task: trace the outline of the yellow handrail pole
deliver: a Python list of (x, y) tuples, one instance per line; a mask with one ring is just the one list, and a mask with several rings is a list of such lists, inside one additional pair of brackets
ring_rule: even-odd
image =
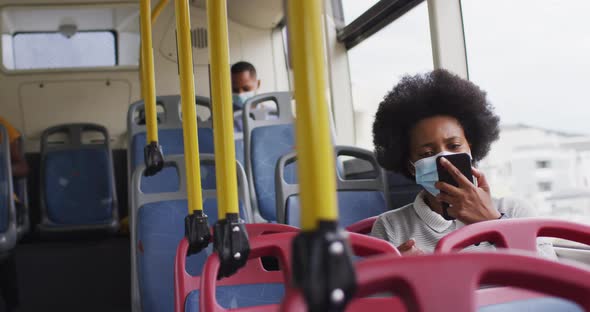
[(155, 23), (160, 14), (168, 3), (170, 1), (168, 0), (160, 0), (158, 4), (156, 6), (152, 11), (151, 18), (152, 23)]
[(202, 210), (203, 205), (202, 198), (200, 167), (197, 126), (194, 83), (192, 48), (190, 32), (190, 21), (189, 0), (175, 0), (176, 23), (177, 35), (177, 45), (180, 79), (181, 102), (182, 108), (183, 138), (185, 150), (185, 161), (187, 177), (187, 190), (189, 214), (193, 213), (196, 210)]
[(227, 213), (238, 214), (238, 204), (235, 153), (231, 85), (230, 76), (227, 10), (226, 0), (207, 0), (208, 44), (209, 48), (211, 96), (213, 105), (214, 147), (216, 168), (217, 186), (218, 193), (224, 196), (218, 196), (218, 216), (220, 220), (225, 218)]
[(290, 48), (294, 71), (295, 98), (297, 107), (296, 128), (296, 142), (298, 158), (298, 173), (300, 180), (301, 212), (302, 230), (316, 230), (319, 221), (337, 221), (338, 216), (336, 195), (334, 151), (330, 135), (328, 107), (325, 96), (326, 76), (325, 78), (324, 50), (321, 17), (323, 1), (313, 0), (288, 0), (288, 25)]
[[(152, 24), (155, 23), (161, 12), (169, 1), (170, 0), (161, 0), (152, 11), (151, 16), (151, 20)], [(145, 99), (143, 83), (143, 81), (147, 81), (144, 78), (143, 73), (144, 73), (142, 61), (141, 52), (140, 51), (139, 64), (139, 75), (141, 83), (140, 84), (140, 93), (142, 98)], [(141, 47), (141, 42), (140, 45)]]
[(153, 57), (152, 40), (151, 13), (151, 0), (140, 0), (140, 16), (141, 38), (141, 60), (142, 94), (144, 102), (144, 107), (146, 116), (147, 144), (154, 142), (158, 142), (157, 119), (156, 105), (155, 84), (154, 61)]

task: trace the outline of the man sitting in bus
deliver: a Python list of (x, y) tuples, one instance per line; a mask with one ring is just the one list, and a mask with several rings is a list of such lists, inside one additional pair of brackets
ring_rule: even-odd
[[(441, 164), (458, 183), (459, 188), (427, 176), (437, 172), (436, 162), (437, 156), (464, 153), (469, 154), (473, 165), (486, 156), (492, 143), (499, 138), (499, 119), (486, 97), (486, 93), (471, 82), (443, 70), (436, 70), (424, 75), (406, 76), (381, 102), (374, 121), (373, 134), (376, 155), (381, 166), (415, 180), (423, 188), (412, 204), (381, 214), (374, 224), (371, 235), (391, 242), (404, 254), (415, 254), (433, 251), (439, 240), (447, 234), (467, 224), (498, 219), (532, 217), (534, 212), (527, 202), (513, 198), (492, 199), (489, 183), (480, 169), (472, 168), (473, 177), (478, 181), (475, 185), (459, 172), (448, 160), (441, 158)], [(552, 245), (539, 240), (538, 253), (549, 258), (557, 258)], [(490, 243), (482, 243), (469, 249), (491, 248)]]
[(243, 132), (242, 111), (246, 102), (248, 100), (256, 95), (261, 83), (257, 76), (257, 72), (255, 68), (250, 62), (240, 61), (231, 66), (232, 95), (234, 115), (234, 126), (235, 132)]

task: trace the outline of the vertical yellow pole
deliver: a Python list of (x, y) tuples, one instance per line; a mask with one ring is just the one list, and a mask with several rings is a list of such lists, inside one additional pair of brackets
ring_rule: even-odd
[(227, 213), (238, 213), (238, 204), (235, 153), (231, 85), (230, 76), (227, 10), (226, 0), (207, 0), (208, 45), (209, 47), (211, 95), (213, 106), (214, 144), (216, 162), (217, 191), (224, 196), (218, 196), (218, 207), (219, 219), (224, 219)]
[(142, 94), (144, 102), (144, 107), (146, 115), (147, 144), (158, 141), (156, 104), (155, 87), (154, 58), (153, 60), (152, 38), (151, 15), (151, 0), (140, 0), (140, 15), (141, 37), (141, 73), (142, 79), (141, 83), (142, 87)]
[[(169, 1), (170, 0), (161, 0), (156, 6), (152, 12), (151, 17), (151, 24), (155, 23), (161, 12)], [(141, 52), (140, 52), (139, 65), (139, 75), (141, 83), (140, 84), (140, 93), (142, 98), (145, 99), (146, 97), (144, 93), (144, 81), (148, 81), (144, 77), (144, 72), (141, 54), (143, 53)], [(141, 42), (140, 44), (140, 51), (141, 51), (143, 51), (141, 47)]]
[(297, 108), (296, 129), (296, 142), (298, 158), (298, 172), (300, 180), (300, 193), (302, 204), (301, 210), (302, 230), (316, 230), (318, 221), (336, 221), (338, 216), (336, 197), (334, 151), (330, 137), (329, 114), (325, 94), (326, 83), (324, 57), (324, 49), (321, 18), (323, 1), (315, 0), (288, 0), (288, 18), (289, 44), (294, 70), (295, 96)]
[(200, 165), (197, 130), (193, 66), (192, 49), (190, 30), (190, 13), (188, 0), (175, 0), (177, 40), (178, 64), (179, 65), (183, 131), (183, 138), (185, 150), (185, 162), (187, 174), (187, 186), (189, 214), (197, 210), (203, 210), (200, 171)]

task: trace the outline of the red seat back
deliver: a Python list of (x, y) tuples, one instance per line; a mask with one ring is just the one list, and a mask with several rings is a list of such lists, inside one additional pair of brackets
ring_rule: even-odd
[[(184, 311), (186, 297), (194, 290), (199, 290), (201, 287), (201, 276), (191, 276), (186, 270), (186, 257), (188, 249), (188, 242), (186, 238), (183, 238), (179, 244), (175, 258), (174, 277), (175, 275), (175, 292), (174, 297), (175, 311), (180, 312)], [(292, 232), (298, 232), (299, 228), (281, 224), (260, 223), (258, 224), (246, 224), (246, 228), (250, 239), (264, 234)]]
[[(201, 284), (200, 305), (200, 311), (215, 312), (228, 311), (217, 303), (215, 293), (217, 286), (271, 283), (284, 283), (290, 279), (292, 270), (290, 265), (291, 255), (291, 242), (296, 233), (281, 233), (277, 234), (258, 236), (250, 240), (250, 251), (248, 264), (232, 277), (216, 281), (220, 263), (217, 254), (213, 254), (208, 258), (203, 270)], [(349, 233), (349, 242), (355, 255), (365, 257), (387, 254), (393, 257), (400, 257), (400, 253), (394, 246), (383, 240), (356, 233)], [(278, 258), (281, 271), (267, 271), (261, 266), (259, 257), (272, 256)], [(279, 305), (267, 305), (235, 309), (231, 311), (275, 311), (279, 310)]]
[(517, 249), (535, 252), (537, 247), (536, 238), (540, 236), (561, 238), (587, 244), (590, 244), (590, 226), (571, 222), (557, 220), (536, 218), (524, 218), (520, 219), (496, 220), (475, 223), (464, 227), (449, 234), (442, 238), (438, 243), (435, 252), (449, 252), (463, 249), (471, 245), (485, 241), (493, 242), (497, 247)]
[[(476, 290), (480, 284), (490, 284), (512, 286), (540, 292), (574, 301), (586, 310), (590, 310), (590, 271), (576, 267), (512, 252), (510, 253), (456, 253), (401, 257), (383, 256), (371, 258), (356, 264), (358, 287), (355, 300), (349, 305), (347, 311), (371, 312), (382, 311), (446, 311), (469, 312), (476, 310)], [(302, 294), (290, 288), (282, 305), (282, 312), (304, 311), (305, 305)], [(394, 293), (400, 297), (404, 304), (397, 298), (364, 298), (364, 297), (385, 292)]]
[(347, 231), (356, 233), (361, 234), (369, 234), (371, 233), (374, 222), (377, 220), (378, 216), (374, 216), (366, 219), (361, 220), (357, 222), (346, 227)]

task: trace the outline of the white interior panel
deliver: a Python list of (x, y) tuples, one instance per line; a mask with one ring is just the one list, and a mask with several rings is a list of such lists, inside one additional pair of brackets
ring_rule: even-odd
[[(229, 18), (243, 25), (255, 28), (263, 28), (267, 29), (276, 27), (280, 22), (284, 15), (283, 4), (283, 0), (228, 0), (227, 3)], [(195, 5), (200, 8), (204, 9), (206, 6), (206, 0), (195, 0)]]
[(57, 31), (60, 25), (69, 24), (77, 25), (78, 30), (93, 30), (116, 29), (120, 23), (127, 21), (128, 17), (137, 17), (138, 4), (119, 4), (115, 6), (94, 5), (62, 6), (40, 6), (36, 7), (26, 6), (13, 6), (5, 7), (2, 11), (3, 26), (7, 28), (3, 32), (52, 31)]
[(24, 115), (24, 131), (27, 138), (34, 139), (39, 138), (42, 131), (49, 127), (63, 123), (82, 122), (98, 123), (106, 126), (113, 137), (124, 134), (126, 130), (125, 118), (128, 104), (130, 100), (131, 86), (129, 82), (122, 80), (115, 80), (108, 83), (104, 80), (91, 80), (89, 81), (61, 81), (42, 83), (26, 83), (20, 86), (20, 101)]
[[(159, 49), (162, 56), (173, 62), (177, 63), (176, 42), (176, 27), (175, 18), (169, 21), (164, 37), (159, 45)], [(229, 33), (230, 55), (230, 60), (241, 60), (241, 36), (239, 32), (235, 31), (237, 26), (230, 22), (228, 28)], [(191, 9), (191, 29), (201, 28), (206, 29), (207, 27), (207, 19), (206, 12), (201, 9)], [(197, 48), (193, 47), (193, 55), (194, 65), (205, 65), (209, 64), (208, 48)]]

